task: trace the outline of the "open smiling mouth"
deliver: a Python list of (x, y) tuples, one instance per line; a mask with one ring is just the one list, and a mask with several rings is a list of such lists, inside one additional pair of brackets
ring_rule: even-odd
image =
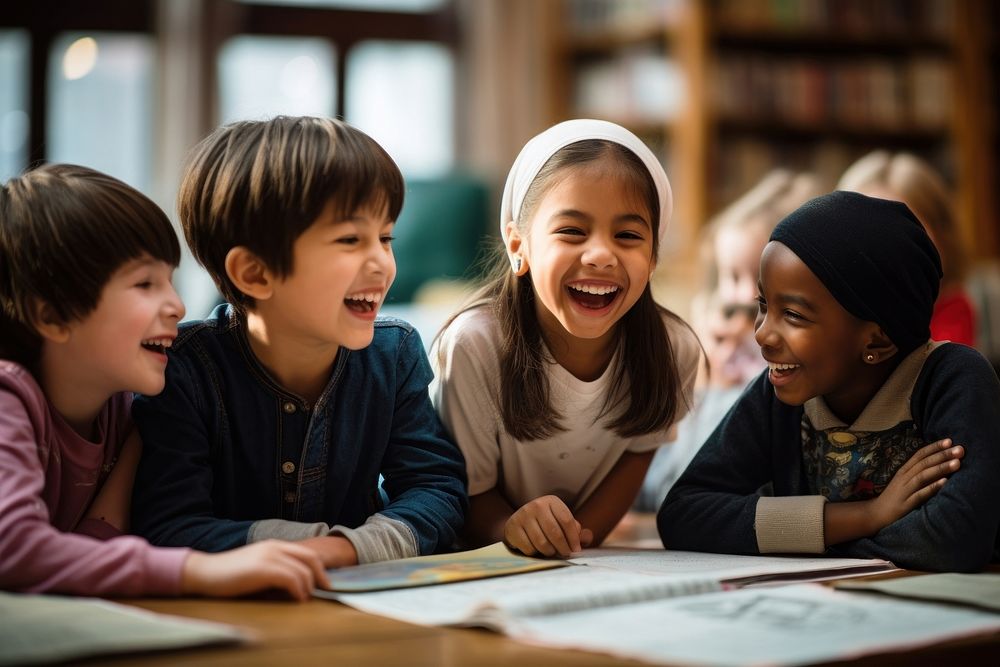
[(376, 310), (379, 303), (379, 299), (378, 295), (362, 295), (347, 297), (343, 300), (345, 304), (350, 310), (361, 313), (369, 313)]
[(610, 306), (618, 296), (621, 291), (618, 286), (567, 286), (566, 289), (571, 299), (577, 304), (584, 308), (594, 310), (599, 310)]
[(147, 350), (161, 354), (165, 354), (166, 350), (170, 348), (172, 344), (172, 340), (167, 338), (163, 338), (159, 339), (150, 339), (141, 341), (141, 347)]

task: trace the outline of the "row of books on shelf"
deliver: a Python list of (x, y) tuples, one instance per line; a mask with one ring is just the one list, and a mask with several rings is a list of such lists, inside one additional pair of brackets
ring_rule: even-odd
[[(726, 56), (717, 61), (709, 84), (711, 113), (722, 122), (749, 123), (760, 121), (786, 123), (795, 128), (858, 130), (869, 132), (912, 133), (946, 131), (953, 108), (952, 68), (942, 58), (922, 57), (905, 60), (873, 59), (841, 62)], [(687, 97), (684, 73), (677, 63), (650, 46), (620, 50), (614, 57), (590, 60), (579, 65), (574, 72), (573, 107), (576, 115), (605, 117), (629, 124), (667, 123), (678, 115)]]
[(853, 37), (874, 36), (891, 36), (910, 37), (916, 35), (946, 39), (954, 34), (955, 4), (952, 0), (716, 0), (714, 3), (718, 28), (723, 32), (746, 33), (758, 32), (845, 35)]
[(628, 34), (642, 31), (652, 24), (667, 27), (679, 25), (683, 13), (692, 2), (708, 2), (718, 31), (743, 34), (760, 33), (786, 33), (844, 35), (853, 37), (876, 36), (922, 37), (948, 40), (955, 34), (955, 3), (950, 0), (568, 0), (566, 4), (568, 23), (572, 34), (581, 36), (612, 33)]
[(891, 131), (912, 130), (943, 130), (948, 123), (953, 105), (951, 69), (945, 59), (930, 57), (921, 57), (905, 60), (873, 59), (839, 62), (779, 59), (765, 57), (725, 56), (717, 63), (711, 83), (712, 106), (718, 116), (724, 119), (766, 119), (813, 126), (829, 122), (845, 128), (861, 127)]

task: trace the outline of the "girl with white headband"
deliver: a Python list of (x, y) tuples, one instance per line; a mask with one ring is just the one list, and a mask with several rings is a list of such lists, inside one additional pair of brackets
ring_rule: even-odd
[(683, 321), (654, 302), (649, 284), (673, 207), (669, 182), (656, 157), (636, 136), (615, 124), (593, 120), (573, 120), (556, 125), (530, 140), (516, 159), (505, 184), (499, 226), (504, 243), (495, 277), (444, 327), (431, 353), (438, 377), (432, 393), (438, 412), (465, 455), (471, 496), (464, 535), (472, 545), (503, 541), (525, 554), (564, 555), (600, 544), (632, 504), (656, 448), (668, 441), (673, 424), (688, 412), (701, 351), (696, 337)]

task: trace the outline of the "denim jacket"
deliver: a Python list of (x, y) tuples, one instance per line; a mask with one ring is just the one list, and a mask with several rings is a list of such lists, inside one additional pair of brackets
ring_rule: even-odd
[(262, 523), (339, 524), (349, 532), (376, 514), (412, 532), (417, 552), (423, 555), (451, 547), (462, 524), (467, 502), (465, 468), (461, 453), (446, 434), (430, 402), (427, 390), (432, 374), (418, 334), (405, 322), (390, 318), (378, 318), (372, 344), (362, 350), (339, 349), (327, 386), (314, 405), (278, 385), (252, 353), (242, 320), (223, 304), (207, 320), (183, 324), (170, 352), (165, 390), (157, 396), (136, 396), (132, 412), (143, 440), (143, 453), (133, 489), (133, 529), (157, 545), (188, 546), (212, 552), (233, 548), (254, 540), (252, 529)]

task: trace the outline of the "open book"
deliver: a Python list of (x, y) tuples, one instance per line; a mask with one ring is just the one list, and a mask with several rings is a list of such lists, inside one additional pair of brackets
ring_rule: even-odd
[(1000, 630), (1000, 615), (843, 593), (813, 584), (737, 590), (733, 582), (794, 572), (820, 576), (864, 566), (892, 568), (889, 563), (838, 559), (750, 557), (621, 549), (588, 550), (569, 567), (533, 572), (512, 577), (466, 581), (442, 586), (329, 596), (360, 610), (418, 624), (488, 628), (532, 644), (597, 651), (655, 662), (681, 662), (693, 664), (805, 664), (869, 652), (923, 645), (947, 638)]
[(510, 551), (501, 542), (478, 549), (450, 554), (442, 554), (402, 559), (328, 570), (331, 591), (314, 590), (314, 596), (336, 599), (333, 594), (340, 592), (365, 592), (448, 583), (516, 574), (568, 566), (566, 561), (527, 557)]

